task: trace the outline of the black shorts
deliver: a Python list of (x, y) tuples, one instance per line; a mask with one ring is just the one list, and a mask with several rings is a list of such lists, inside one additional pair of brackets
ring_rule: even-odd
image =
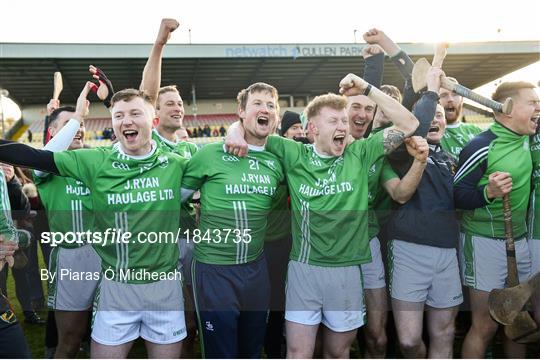
[(16, 320), (14, 323), (7, 323), (0, 318), (0, 358), (31, 358), (31, 354), (22, 329), (20, 325)]

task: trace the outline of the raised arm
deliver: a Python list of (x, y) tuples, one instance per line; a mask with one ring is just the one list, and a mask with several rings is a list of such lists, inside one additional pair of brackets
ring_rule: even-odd
[(178, 28), (179, 22), (173, 19), (162, 19), (158, 34), (155, 42), (153, 46), (143, 72), (142, 83), (141, 81), (140, 89), (146, 92), (153, 100), (155, 105), (161, 82), (161, 71), (163, 51), (166, 44), (170, 37), (172, 32)]
[(415, 116), (404, 107), (392, 98), (366, 82), (361, 78), (353, 74), (348, 74), (340, 83), (340, 93), (347, 96), (364, 95), (368, 97), (376, 103), (385, 114), (392, 122), (394, 126), (384, 129), (383, 137), (385, 153), (389, 153), (402, 144), (405, 138), (413, 134), (419, 123)]
[[(59, 171), (55, 163), (54, 158), (53, 151), (59, 151), (68, 148), (80, 125), (80, 121), (87, 114), (89, 105), (87, 98), (89, 91), (95, 84), (87, 82), (78, 98), (77, 103), (76, 112), (73, 119), (47, 144), (45, 150), (39, 150), (27, 145), (13, 141), (5, 140), (0, 140), (0, 161), (17, 166), (21, 166), (42, 171), (39, 176), (43, 176), (43, 173), (51, 173), (59, 175)], [(51, 101), (48, 107), (58, 107), (60, 103), (54, 103)]]
[(89, 65), (89, 70), (92, 75), (94, 79), (98, 80), (100, 84), (99, 87), (93, 86), (92, 89), (103, 103), (108, 109), (111, 107), (111, 100), (114, 93), (114, 89), (112, 83), (101, 69), (96, 67), (92, 65)]
[[(74, 115), (64, 127), (47, 143), (43, 149), (55, 152), (66, 150), (70, 145), (80, 126), (81, 121), (87, 114), (89, 110), (89, 102), (87, 97), (92, 87), (95, 86), (92, 82), (86, 82), (86, 83), (77, 100), (76, 110)], [(36, 170), (35, 175), (39, 177), (44, 177), (48, 173)]]
[(428, 72), (427, 79), (427, 92), (426, 90), (413, 108), (413, 113), (419, 121), (419, 125), (414, 134), (418, 136), (425, 137), (427, 136), (430, 126), (434, 119), (439, 98), (438, 94), (441, 84), (441, 77), (444, 76), (444, 72), (439, 68), (435, 67), (431, 67)]
[(412, 87), (412, 70), (414, 66), (414, 63), (410, 57), (389, 37), (382, 31), (378, 29), (370, 29), (364, 36), (364, 40), (370, 44), (378, 44), (386, 52), (401, 74), (405, 81), (402, 104), (409, 110), (411, 110), (413, 106), (419, 98), (419, 94), (415, 93)]
[(374, 44), (369, 44), (362, 49), (362, 55), (365, 61), (363, 76), (364, 80), (369, 83), (378, 88), (380, 88), (382, 83), (382, 79), (384, 70), (384, 52), (382, 48), (378, 45)]

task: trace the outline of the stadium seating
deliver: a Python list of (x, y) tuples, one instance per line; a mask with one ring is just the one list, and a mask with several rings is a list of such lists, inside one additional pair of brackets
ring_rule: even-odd
[(197, 115), (196, 117), (193, 115), (186, 115), (184, 121), (184, 126), (189, 128), (190, 127), (194, 127), (203, 126), (207, 124), (211, 127), (224, 125), (227, 127), (234, 122), (238, 120), (238, 116), (235, 114), (213, 114), (211, 115)]
[[(202, 128), (206, 125), (210, 126), (212, 133), (215, 129), (219, 130), (222, 125), (227, 129), (232, 123), (238, 119), (237, 114), (213, 114), (211, 115), (186, 115), (184, 119), (184, 126), (189, 129), (201, 127)], [(90, 146), (94, 147), (99, 146), (108, 146), (112, 142), (108, 139), (103, 139), (103, 130), (108, 127), (112, 127), (112, 123), (110, 118), (93, 118), (85, 120), (86, 133), (85, 131), (85, 143)], [(32, 146), (40, 148), (43, 141), (43, 131), (45, 123), (44, 120), (34, 121), (28, 128), (33, 133)], [(195, 143), (201, 145), (223, 140), (221, 136), (217, 137), (198, 137), (189, 139)], [(18, 140), (25, 143), (28, 143), (27, 133), (24, 133)]]
[(485, 110), (476, 107), (470, 104), (464, 104), (463, 113), (464, 119), (465, 117), (465, 122), (470, 123), (476, 125), (484, 130), (490, 127), (493, 122), (493, 118), (491, 113)]

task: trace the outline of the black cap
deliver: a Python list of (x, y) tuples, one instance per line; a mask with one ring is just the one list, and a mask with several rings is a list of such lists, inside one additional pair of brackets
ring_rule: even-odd
[(301, 124), (300, 114), (290, 111), (285, 111), (285, 112), (282, 117), (280, 132), (281, 137), (282, 136), (286, 133), (289, 128), (295, 124)]

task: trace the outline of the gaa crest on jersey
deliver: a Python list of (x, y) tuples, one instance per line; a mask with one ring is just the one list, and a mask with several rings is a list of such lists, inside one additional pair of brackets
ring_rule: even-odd
[(162, 155), (158, 157), (159, 165), (160, 168), (166, 168), (169, 164), (168, 157), (166, 155)]
[(117, 161), (113, 161), (111, 166), (113, 167), (111, 168), (122, 170), (129, 171), (130, 169), (129, 165), (125, 163)]
[(236, 156), (232, 155), (223, 155), (222, 158), (223, 161), (228, 162), (239, 162), (239, 160)]
[(275, 162), (272, 160), (265, 160), (266, 165), (271, 169), (274, 170), (276, 170)]

